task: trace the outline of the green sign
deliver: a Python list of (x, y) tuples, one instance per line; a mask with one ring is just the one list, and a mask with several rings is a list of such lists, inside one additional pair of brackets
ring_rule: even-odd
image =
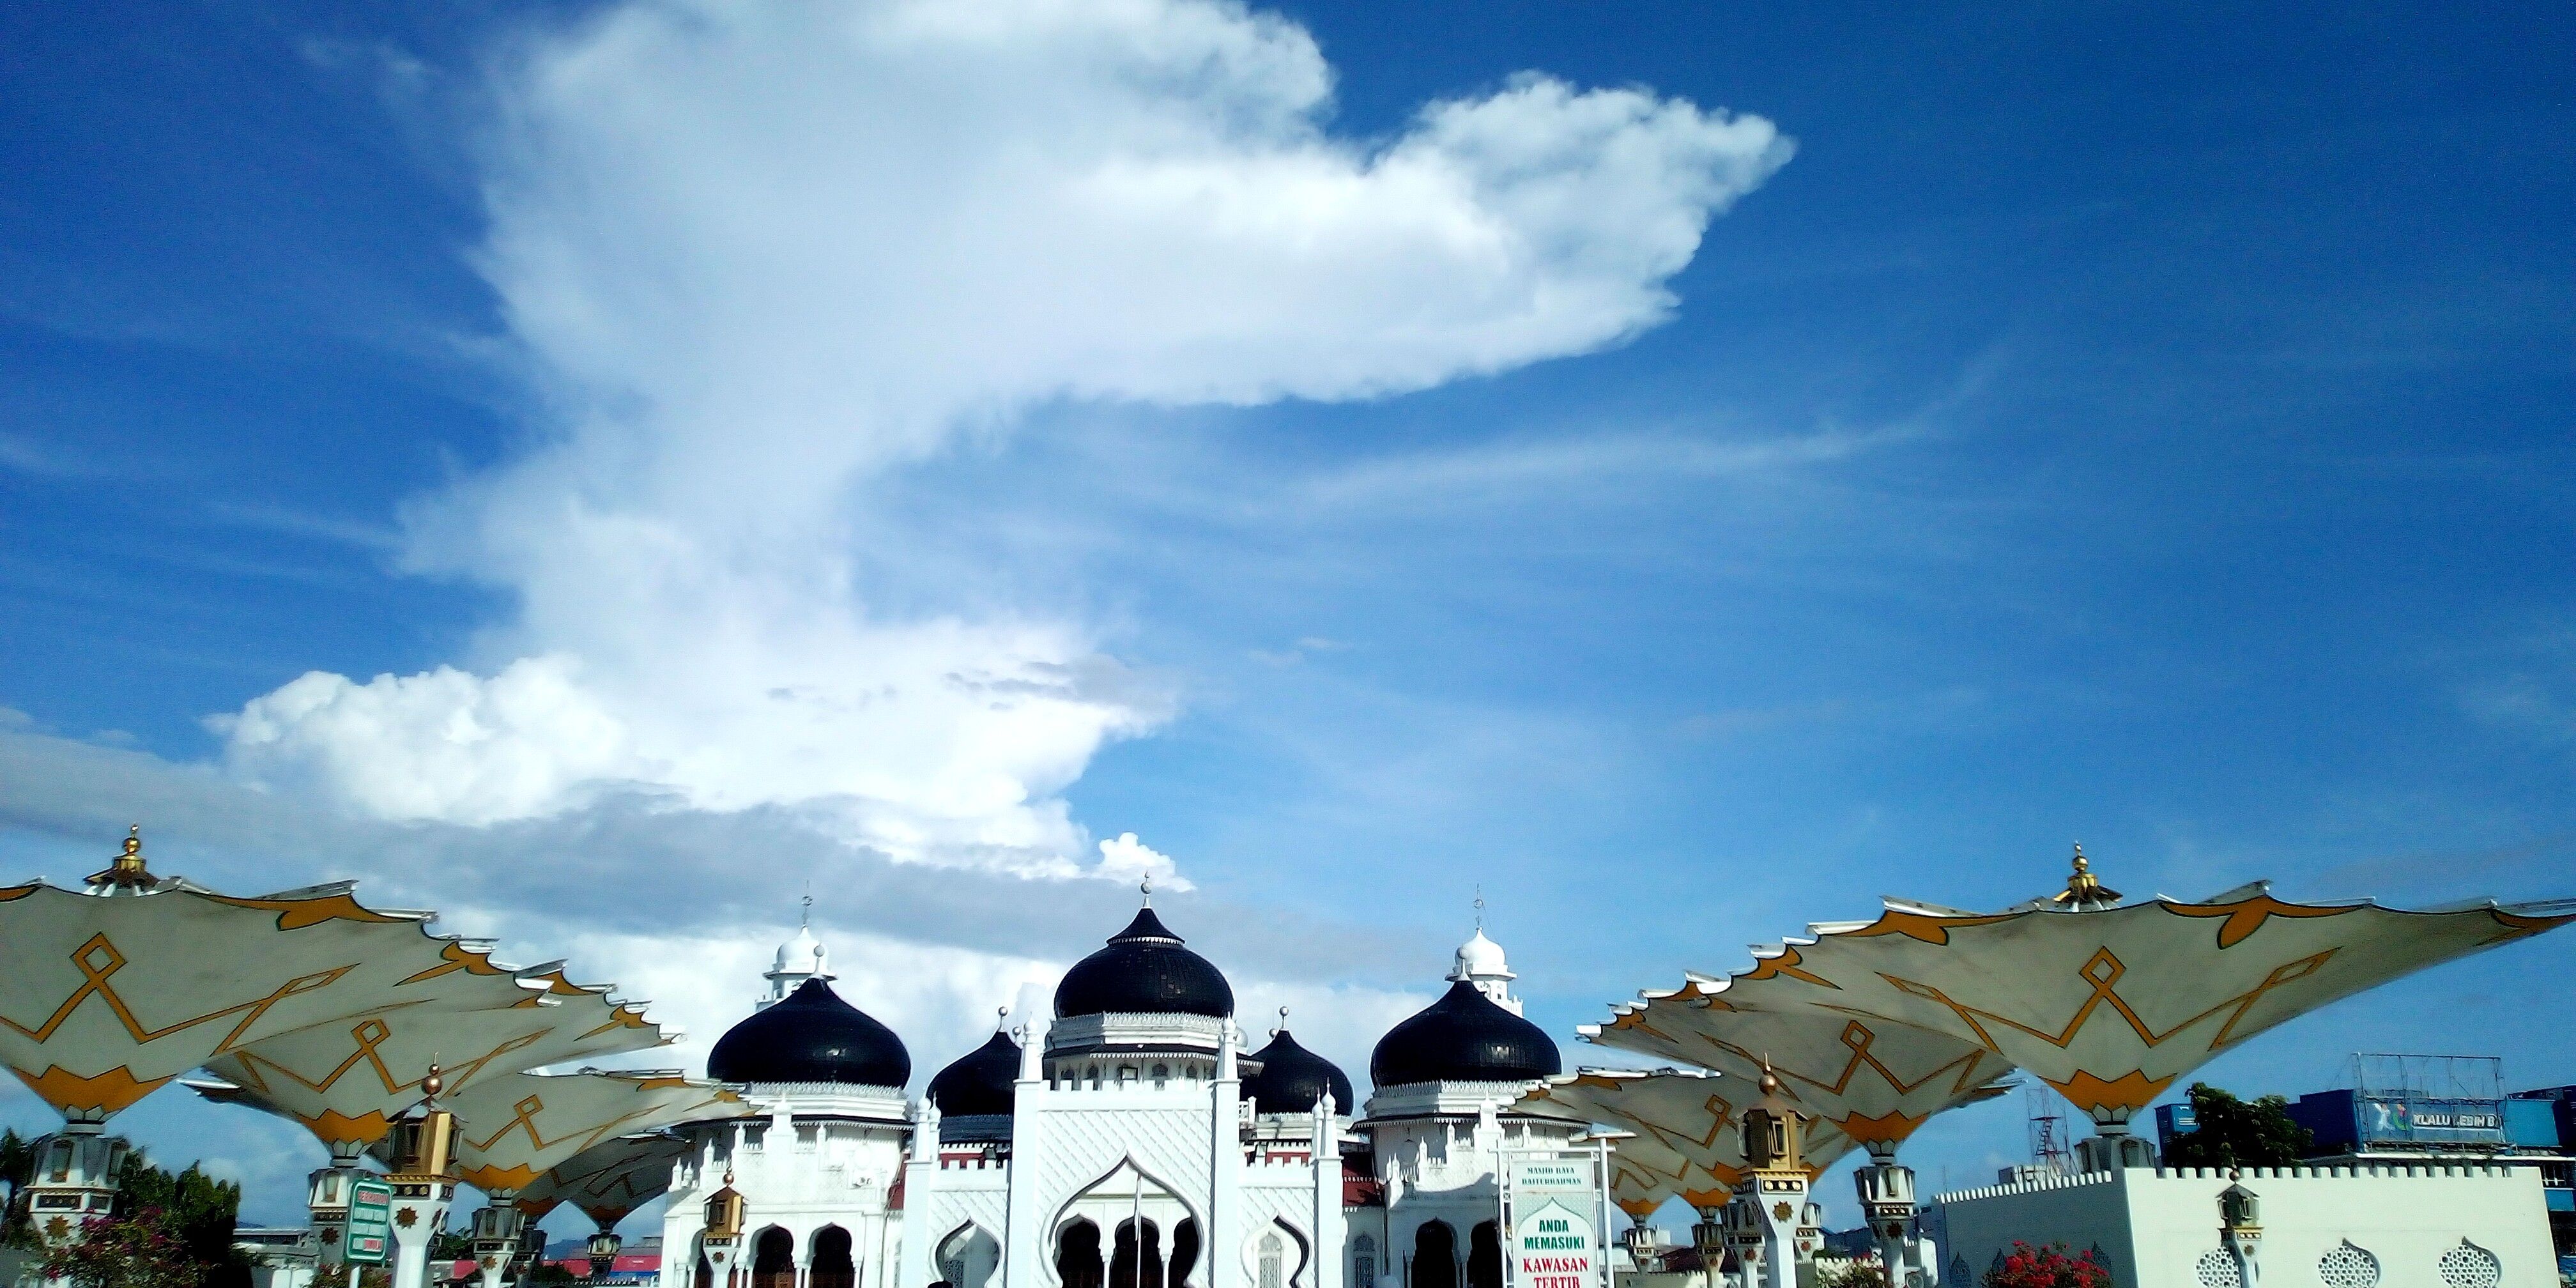
[(346, 1261), (355, 1264), (382, 1264), (390, 1260), (393, 1190), (389, 1184), (370, 1178), (353, 1182), (345, 1237), (344, 1256)]

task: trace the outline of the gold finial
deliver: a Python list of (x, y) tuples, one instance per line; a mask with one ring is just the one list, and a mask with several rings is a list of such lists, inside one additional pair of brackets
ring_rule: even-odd
[(87, 878), (88, 885), (126, 891), (148, 890), (158, 885), (161, 880), (148, 872), (142, 850), (138, 824), (130, 824), (128, 837), (124, 839), (121, 850), (113, 859), (110, 867)]
[(444, 1089), (443, 1071), (438, 1063), (433, 1059), (419, 1085), (425, 1100), (434, 1100)]
[(2072, 870), (2066, 890), (2052, 898), (2052, 902), (2071, 908), (2080, 908), (2093, 905), (2118, 903), (2121, 894), (2104, 886), (2098, 878), (2091, 873), (2089, 863), (2078, 842), (2073, 845)]
[(1781, 1086), (1780, 1082), (1773, 1070), (1771, 1063), (1766, 1052), (1761, 1061), (1761, 1074), (1758, 1084), (1761, 1093), (1766, 1097), (1775, 1096), (1779, 1093)]

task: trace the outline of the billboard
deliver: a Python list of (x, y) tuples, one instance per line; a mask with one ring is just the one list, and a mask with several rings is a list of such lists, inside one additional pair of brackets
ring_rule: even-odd
[(345, 1261), (356, 1264), (383, 1264), (391, 1257), (390, 1233), (393, 1190), (388, 1183), (371, 1179), (360, 1179), (352, 1184), (344, 1248)]
[(1606, 1190), (1600, 1153), (1506, 1154), (1504, 1197), (1507, 1283), (1513, 1288), (1609, 1288), (1606, 1236)]

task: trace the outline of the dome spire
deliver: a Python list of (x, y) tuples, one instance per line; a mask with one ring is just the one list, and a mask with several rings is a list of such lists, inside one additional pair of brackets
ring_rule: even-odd
[(801, 898), (799, 925), (794, 935), (777, 948), (771, 969), (763, 973), (770, 986), (757, 1005), (762, 1010), (793, 995), (806, 982), (819, 980), (827, 983), (838, 977), (829, 969), (826, 949), (811, 931), (810, 920), (813, 898), (809, 892)]
[(1447, 977), (1450, 981), (1471, 984), (1496, 1004), (1517, 1015), (1521, 1013), (1521, 1003), (1510, 994), (1509, 982), (1517, 976), (1510, 970), (1503, 948), (1485, 935), (1484, 927), (1484, 903), (1480, 886), (1474, 904), (1475, 929), (1471, 938), (1455, 951), (1452, 970)]

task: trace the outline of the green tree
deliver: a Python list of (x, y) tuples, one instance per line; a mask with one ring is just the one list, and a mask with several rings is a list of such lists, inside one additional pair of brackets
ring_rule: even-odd
[(87, 1220), (78, 1237), (50, 1252), (43, 1265), (44, 1276), (66, 1281), (78, 1288), (165, 1288), (202, 1283), (204, 1268), (195, 1262), (157, 1209), (146, 1209)]
[(248, 1259), (232, 1245), (240, 1193), (238, 1185), (213, 1179), (194, 1165), (174, 1175), (130, 1153), (119, 1174), (117, 1202), (108, 1216), (85, 1221), (80, 1237), (48, 1254), (46, 1274), (84, 1288), (246, 1288), (251, 1275)]
[(22, 1198), (26, 1185), (32, 1180), (38, 1161), (38, 1142), (20, 1136), (11, 1129), (0, 1132), (0, 1183), (7, 1187), (5, 1197), (0, 1197), (0, 1246), (10, 1246), (9, 1236), (23, 1223)]
[(2286, 1098), (2275, 1093), (2248, 1102), (2221, 1088), (2195, 1082), (2187, 1092), (2197, 1123), (2196, 1130), (2177, 1136), (2165, 1153), (2167, 1166), (2225, 1168), (2283, 1166), (2297, 1164), (2313, 1144), (2313, 1134), (2288, 1116)]

